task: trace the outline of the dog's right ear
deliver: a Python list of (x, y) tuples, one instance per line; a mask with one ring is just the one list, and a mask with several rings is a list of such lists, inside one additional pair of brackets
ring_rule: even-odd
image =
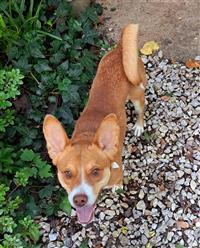
[(59, 154), (64, 150), (66, 146), (70, 144), (70, 141), (64, 129), (61, 124), (54, 116), (50, 115), (46, 115), (44, 120), (43, 127), (43, 132), (47, 143), (47, 147), (49, 155), (52, 160), (54, 165), (56, 165), (56, 161)]

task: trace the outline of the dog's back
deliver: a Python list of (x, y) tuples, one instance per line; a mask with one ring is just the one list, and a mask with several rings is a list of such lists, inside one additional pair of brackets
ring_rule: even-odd
[(130, 24), (124, 29), (121, 39), (116, 48), (107, 54), (103, 57), (99, 64), (98, 69), (91, 88), (90, 93), (89, 100), (87, 105), (77, 123), (73, 136), (73, 140), (80, 139), (80, 134), (84, 132), (94, 133), (105, 116), (113, 112), (117, 116), (122, 133), (122, 141), (125, 131), (126, 125), (125, 102), (127, 98), (130, 86), (136, 85), (140, 83), (138, 72), (138, 65), (137, 42), (137, 35), (138, 25)]

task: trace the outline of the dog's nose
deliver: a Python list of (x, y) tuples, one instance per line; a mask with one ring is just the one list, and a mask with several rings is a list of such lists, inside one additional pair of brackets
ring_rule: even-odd
[(87, 203), (88, 199), (87, 195), (83, 194), (77, 194), (79, 195), (75, 195), (73, 199), (73, 203), (74, 201), (75, 206), (80, 207), (82, 207)]

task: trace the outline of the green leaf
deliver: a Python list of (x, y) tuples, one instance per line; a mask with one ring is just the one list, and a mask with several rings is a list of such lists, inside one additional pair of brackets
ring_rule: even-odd
[(185, 247), (181, 244), (177, 244), (176, 247), (177, 248), (183, 248)]
[(38, 47), (31, 47), (30, 53), (33, 57), (38, 58), (45, 58), (45, 57)]
[(24, 149), (20, 157), (23, 161), (32, 161), (34, 159), (35, 155), (35, 154), (32, 150), (28, 149)]
[(48, 71), (52, 71), (52, 69), (49, 65), (47, 60), (41, 60), (37, 63), (39, 64), (34, 65), (34, 69), (39, 73), (45, 72)]
[(41, 199), (46, 198), (50, 198), (52, 195), (53, 191), (55, 191), (55, 187), (52, 186), (52, 185), (48, 185), (46, 186), (42, 189), (39, 191), (39, 194), (40, 198), (43, 198)]
[(147, 140), (145, 141), (150, 142), (151, 138), (151, 136), (148, 132), (144, 132), (143, 136), (144, 140)]
[(80, 248), (89, 248), (88, 244), (88, 240), (86, 239), (82, 241), (80, 245)]
[(37, 241), (38, 241), (40, 237), (40, 233), (39, 228), (37, 225), (31, 225), (33, 226), (29, 227), (29, 235), (32, 240), (36, 242)]
[(124, 190), (121, 188), (119, 188), (114, 191), (118, 194), (124, 194)]
[(68, 196), (63, 196), (61, 199), (59, 206), (60, 209), (69, 215), (71, 214), (71, 206), (67, 197)]
[(34, 160), (34, 162), (36, 165), (38, 169), (38, 173), (41, 178), (45, 178), (52, 177), (51, 166), (45, 162), (43, 161), (38, 157)]

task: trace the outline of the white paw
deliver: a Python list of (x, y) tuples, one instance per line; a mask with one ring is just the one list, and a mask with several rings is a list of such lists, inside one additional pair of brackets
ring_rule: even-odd
[(134, 130), (134, 135), (138, 137), (141, 136), (141, 135), (144, 131), (144, 127), (140, 125), (139, 125), (137, 122), (133, 128)]

